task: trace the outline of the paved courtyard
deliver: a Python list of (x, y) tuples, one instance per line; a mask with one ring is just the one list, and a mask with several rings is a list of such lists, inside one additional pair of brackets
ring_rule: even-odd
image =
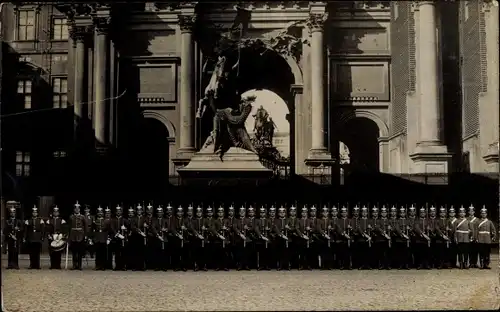
[[(5, 311), (121, 311), (210, 310), (214, 311), (245, 310), (358, 310), (373, 309), (377, 310), (426, 309), (498, 309), (500, 300), (498, 256), (494, 257), (493, 270), (480, 270), (380, 271), (344, 271), (236, 272), (116, 272), (110, 271), (100, 272), (91, 270), (93, 261), (81, 271), (49, 271), (47, 260), (43, 260), (44, 270), (34, 271), (23, 269), (17, 271), (3, 270), (3, 298)], [(25, 258), (19, 263), (24, 269), (30, 264)], [(2, 259), (2, 268), (7, 264)]]

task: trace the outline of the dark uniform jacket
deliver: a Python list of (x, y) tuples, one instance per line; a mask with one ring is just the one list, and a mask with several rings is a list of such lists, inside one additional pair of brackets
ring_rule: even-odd
[(299, 223), (299, 219), (296, 217), (289, 217), (288, 220), (288, 225), (290, 229), (290, 233), (289, 237), (290, 241), (297, 238), (297, 237), (301, 235), (298, 234)]
[[(239, 236), (242, 234), (246, 236), (248, 242), (249, 235), (251, 230), (251, 226), (250, 221), (248, 218), (238, 218), (233, 221), (233, 231), (234, 231), (236, 235), (234, 237), (235, 241), (243, 242), (241, 241), (243, 241), (241, 237)], [(247, 229), (244, 228), (246, 227)]]
[(153, 219), (152, 226), (156, 236), (158, 236), (162, 238), (164, 242), (168, 241), (169, 224), (168, 219), (169, 218), (163, 217), (159, 218), (157, 217)]
[(203, 224), (205, 227), (206, 228), (205, 233), (205, 237), (207, 237), (208, 241), (211, 241), (217, 237), (216, 224), (215, 226), (216, 220), (216, 219), (212, 217), (208, 217), (203, 219)]
[(313, 218), (308, 218), (308, 225), (310, 229), (310, 231), (309, 235), (310, 241), (314, 241), (320, 239), (320, 236), (318, 230), (318, 225), (319, 219), (315, 217)]
[(418, 242), (427, 242), (427, 238), (426, 240), (423, 236), (424, 233), (430, 237), (428, 234), (430, 234), (428, 231), (428, 222), (427, 218), (418, 218), (417, 220), (416, 218), (413, 227), (413, 231), (415, 234), (415, 241)]
[(15, 237), (17, 241), (18, 240), (22, 239), (23, 235), (23, 224), (22, 220), (15, 218), (9, 218), (5, 220), (5, 224), (3, 228), (4, 235), (7, 241), (8, 240), (13, 240), (12, 236), (13, 237)]
[(371, 227), (371, 223), (369, 219), (367, 218), (360, 218), (358, 219), (357, 234), (357, 240), (362, 242), (365, 241), (366, 241), (366, 239), (363, 234), (370, 235), (372, 230)]
[[(130, 230), (130, 224), (129, 220), (128, 220), (122, 216), (118, 217), (115, 217), (111, 219), (110, 224), (111, 222), (110, 230), (110, 234), (111, 238), (115, 238), (117, 234), (120, 234), (124, 236), (124, 240), (126, 240), (128, 233)], [(126, 227), (124, 228), (126, 229), (122, 229), (122, 226)], [(117, 240), (121, 240), (119, 239), (117, 238)]]
[(437, 236), (436, 227), (437, 227), (438, 219), (431, 217), (430, 216), (427, 220), (427, 226), (426, 230), (429, 234), (428, 235), (432, 240), (436, 240)]
[(478, 228), (479, 220), (477, 217), (473, 216), (470, 216), (466, 218), (469, 220), (469, 224), (471, 231), (472, 240), (475, 242), (477, 242), (478, 238)]
[(140, 234), (141, 232), (145, 233), (144, 225), (145, 221), (145, 217), (143, 216), (135, 216), (129, 219), (130, 223), (131, 234), (134, 235), (138, 235), (143, 236)]
[(394, 230), (397, 235), (396, 240), (398, 242), (407, 242), (407, 239), (403, 236), (407, 235), (409, 239), (411, 238), (412, 234), (411, 228), (411, 224), (409, 220), (405, 218), (399, 218), (397, 221), (396, 226)]
[(383, 235), (385, 234), (389, 235), (388, 227), (389, 225), (389, 220), (386, 218), (380, 218), (378, 219), (374, 219), (374, 223), (372, 231), (373, 234), (372, 234), (375, 241), (384, 241), (388, 239)]
[(189, 235), (191, 241), (197, 241), (201, 240), (196, 236), (201, 235), (205, 238), (205, 230), (203, 230), (204, 223), (204, 219), (202, 218), (186, 218), (185, 223), (186, 221), (186, 225)]
[(144, 218), (144, 223), (147, 225), (144, 227), (144, 231), (147, 236), (147, 239), (152, 239), (153, 241), (156, 237), (156, 230), (153, 224), (154, 217), (151, 215), (146, 215)]
[(435, 220), (434, 225), (435, 241), (439, 243), (441, 243), (445, 242), (444, 236), (448, 236), (448, 232), (447, 229), (448, 225), (448, 221), (444, 218), (440, 218)]
[(173, 217), (171, 223), (171, 231), (173, 235), (176, 239), (180, 239), (178, 237), (178, 235), (182, 235), (182, 237), (186, 238), (185, 232), (182, 228), (182, 226), (184, 226), (187, 228), (185, 229), (189, 228), (186, 226), (185, 225), (185, 220), (186, 219), (182, 218)]
[(321, 239), (326, 240), (326, 239), (324, 236), (325, 234), (329, 236), (332, 228), (332, 221), (328, 217), (326, 218), (318, 219), (317, 222), (317, 231)]
[(492, 221), (487, 219), (480, 219), (478, 223), (477, 230), (478, 243), (483, 244), (492, 244), (496, 238), (496, 230), (494, 225)]
[(348, 232), (350, 232), (349, 227), (351, 224), (351, 220), (348, 218), (339, 218), (335, 220), (336, 226), (335, 225), (336, 236), (337, 242), (346, 242), (347, 240), (346, 236), (344, 236), (344, 234), (351, 235), (353, 234)]
[(248, 218), (248, 227), (247, 234), (252, 240), (256, 240), (260, 238), (260, 235), (257, 234), (256, 230), (258, 226), (258, 219), (257, 219), (254, 217), (250, 218)]
[(272, 230), (276, 236), (278, 236), (282, 234), (287, 235), (288, 235), (288, 230), (286, 230), (287, 221), (286, 218), (280, 219), (282, 218), (279, 218), (275, 220), (274, 227)]
[(45, 227), (45, 223), (42, 218), (38, 217), (34, 218), (33, 218), (26, 220), (25, 221), (25, 238), (27, 242), (32, 243), (40, 243), (44, 240), (45, 234), (44, 235)]
[(46, 220), (45, 223), (46, 234), (48, 235), (59, 234), (66, 234), (68, 225), (65, 220), (59, 217), (53, 217), (51, 218)]
[(92, 234), (94, 222), (96, 218), (96, 217), (93, 216), (89, 214), (85, 214), (84, 216), (86, 219), (86, 223), (87, 227), (86, 232), (88, 237), (92, 238), (93, 236)]
[(396, 230), (398, 227), (398, 220), (399, 219), (390, 217), (388, 220), (388, 226), (390, 226), (390, 228), (391, 229), (387, 228), (387, 234), (392, 238), (401, 237), (399, 232), (399, 235)]
[(106, 244), (109, 236), (112, 231), (111, 226), (111, 219), (97, 218), (95, 220), (94, 218), (93, 229), (93, 239), (96, 244)]
[(298, 218), (297, 226), (295, 230), (295, 233), (299, 239), (299, 242), (305, 242), (304, 238), (303, 240), (303, 235), (307, 235), (308, 234), (306, 228), (307, 227), (309, 223), (308, 218), (300, 218), (299, 220)]
[(69, 227), (70, 231), (69, 236), (69, 241), (72, 242), (83, 242), (85, 239), (88, 232), (87, 218), (80, 214), (78, 215), (71, 215), (69, 221)]
[(256, 219), (254, 231), (257, 238), (263, 237), (261, 236), (267, 237), (268, 234), (266, 228), (268, 228), (267, 219), (265, 218), (258, 218), (260, 219)]

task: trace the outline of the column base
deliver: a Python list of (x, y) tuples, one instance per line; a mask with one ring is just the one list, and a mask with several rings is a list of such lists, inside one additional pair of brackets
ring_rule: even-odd
[(304, 161), (307, 166), (310, 167), (308, 171), (311, 173), (311, 169), (316, 175), (316, 169), (320, 169), (321, 174), (331, 174), (331, 166), (334, 165), (335, 161), (332, 157), (331, 153), (326, 149), (310, 149), (307, 159)]
[(414, 153), (408, 156), (414, 161), (416, 167), (414, 173), (450, 173), (450, 167), (452, 154), (447, 151), (447, 147), (441, 144), (433, 142), (421, 142), (418, 143)]
[(176, 157), (171, 160), (174, 164), (176, 168), (181, 168), (187, 165), (190, 161), (193, 156), (196, 152), (196, 148), (182, 148), (177, 151)]

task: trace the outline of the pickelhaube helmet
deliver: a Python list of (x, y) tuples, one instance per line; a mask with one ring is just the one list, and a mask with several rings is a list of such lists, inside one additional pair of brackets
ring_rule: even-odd
[(276, 210), (276, 208), (272, 205), (269, 210), (269, 212), (275, 212)]
[(99, 212), (102, 213), (103, 212), (103, 208), (99, 206), (97, 209), (98, 214)]
[(188, 213), (189, 211), (193, 211), (194, 209), (192, 205), (189, 205), (187, 208)]
[(352, 209), (355, 211), (359, 211), (359, 207), (357, 205)]
[(160, 205), (159, 207), (158, 205), (157, 210), (158, 213), (163, 212), (163, 209)]
[(167, 211), (170, 211), (174, 208), (169, 204), (171, 203), (169, 203), (166, 208)]
[(147, 211), (152, 211), (153, 209), (153, 207), (150, 202), (147, 207), (146, 206)]
[(230, 211), (234, 211), (234, 206), (233, 205), (229, 205), (231, 206), (227, 209)]
[(35, 204), (32, 209), (33, 213), (34, 212), (38, 211), (38, 209)]
[(106, 207), (105, 212), (107, 213), (111, 213), (111, 209), (108, 207)]
[(251, 205), (248, 209), (249, 213), (250, 212), (252, 211), (253, 213), (254, 209)]
[(312, 211), (310, 212), (316, 212), (316, 210), (317, 210), (315, 206), (313, 205), (310, 210)]
[(434, 211), (435, 213), (436, 209), (433, 205), (432, 207), (431, 205), (430, 210), (432, 213)]
[(303, 212), (307, 212), (308, 210), (309, 209), (305, 206), (300, 210)]
[(292, 205), (290, 208), (290, 211), (296, 211), (296, 207)]
[(77, 200), (76, 203), (74, 205), (75, 208), (80, 208), (81, 206)]
[(471, 204), (469, 207), (469, 211), (474, 210), (475, 210), (475, 207)]
[(177, 209), (178, 212), (183, 212), (183, 209), (180, 205)]
[(329, 210), (327, 206), (326, 208), (326, 204), (322, 209), (323, 212), (329, 212)]
[(387, 211), (387, 209), (384, 205), (381, 209), (382, 214), (383, 213), (386, 213)]
[(449, 208), (449, 213), (455, 213), (455, 211), (454, 207), (450, 207), (452, 208)]
[(138, 211), (143, 209), (143, 208), (139, 203), (136, 208), (137, 211), (138, 209)]
[(459, 209), (459, 212), (461, 212), (465, 213), (465, 209), (462, 205)]
[(480, 211), (482, 213), (487, 213), (487, 210), (484, 204)]
[(396, 212), (397, 210), (398, 209), (394, 206), (392, 206), (390, 210), (392, 211), (390, 212)]
[(334, 205), (331, 209), (332, 214), (333, 213), (337, 213), (338, 211), (337, 207), (335, 206)]
[(115, 209), (117, 211), (121, 211), (122, 209), (120, 205), (117, 205)]
[(416, 208), (412, 205), (409, 209), (409, 211), (413, 211), (412, 212), (416, 210)]
[(402, 214), (406, 213), (406, 208), (405, 207), (401, 207), (400, 209), (400, 213)]
[(206, 212), (212, 212), (213, 211), (212, 207), (208, 206), (206, 209)]
[(366, 206), (363, 206), (361, 210), (363, 211), (367, 211), (368, 210)]
[(241, 206), (239, 210), (241, 211), (239, 212), (246, 211), (246, 208), (243, 206)]
[(131, 206), (128, 210), (129, 213), (134, 213), (134, 210)]
[(285, 212), (285, 208), (284, 207), (280, 207), (279, 210), (279, 212)]
[(424, 207), (421, 207), (419, 210), (420, 213), (425, 213), (425, 211), (426, 211)]
[(347, 209), (344, 205), (341, 209), (341, 212), (347, 212)]
[(218, 212), (224, 212), (224, 209), (221, 205), (218, 209)]
[(372, 210), (372, 212), (378, 212), (379, 211), (377, 207), (373, 207)]
[(53, 211), (59, 211), (59, 209), (57, 205), (53, 208)]
[[(202, 212), (203, 210), (199, 205), (196, 209), (197, 212)], [(189, 207), (188, 208), (189, 210)]]
[(446, 212), (445, 208), (441, 206), (439, 210), (441, 212), (439, 213)]
[(264, 214), (265, 212), (266, 211), (264, 207), (262, 206), (259, 211), (262, 215), (263, 212)]

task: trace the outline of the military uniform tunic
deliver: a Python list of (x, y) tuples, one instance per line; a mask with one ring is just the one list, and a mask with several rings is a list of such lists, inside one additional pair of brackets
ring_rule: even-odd
[(30, 261), (30, 268), (35, 269), (40, 269), (40, 256), (42, 245), (44, 239), (45, 223), (41, 217), (35, 217), (37, 218), (32, 218), (25, 221), (25, 235), (26, 241), (29, 245)]

